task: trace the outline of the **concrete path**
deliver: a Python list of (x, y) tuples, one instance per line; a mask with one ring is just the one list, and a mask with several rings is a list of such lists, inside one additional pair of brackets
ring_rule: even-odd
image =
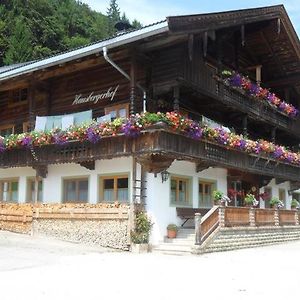
[(250, 300), (269, 299), (291, 300), (300, 298), (300, 242), (293, 242), (281, 245), (219, 253), (208, 254), (200, 256), (172, 256), (156, 254), (136, 254), (117, 252), (107, 252), (106, 249), (75, 244), (43, 238), (36, 238), (5, 232), (0, 232), (0, 300), (61, 300), (124, 299), (163, 300), (184, 299), (235, 300), (252, 299)]

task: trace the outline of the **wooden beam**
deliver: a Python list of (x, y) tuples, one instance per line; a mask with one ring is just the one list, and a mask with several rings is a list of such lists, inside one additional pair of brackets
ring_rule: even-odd
[(91, 161), (84, 161), (79, 163), (80, 166), (84, 167), (89, 170), (95, 170), (95, 161), (93, 160)]
[(271, 88), (272, 87), (280, 87), (292, 85), (299, 84), (300, 80), (300, 73), (297, 73), (292, 75), (281, 77), (267, 81), (262, 82), (267, 86)]
[(34, 165), (32, 166), (36, 171), (36, 176), (44, 178), (46, 178), (48, 173), (48, 165)]
[(133, 55), (131, 60), (130, 71), (130, 115), (134, 114), (135, 113), (136, 105), (136, 58), (134, 54)]

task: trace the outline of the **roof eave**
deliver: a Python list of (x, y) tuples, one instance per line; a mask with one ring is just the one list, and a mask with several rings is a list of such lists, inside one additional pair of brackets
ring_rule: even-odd
[(102, 51), (103, 47), (110, 49), (137, 41), (138, 40), (167, 32), (169, 30), (168, 26), (167, 21), (163, 21), (152, 26), (146, 27), (136, 31), (131, 32), (118, 36), (112, 38), (92, 45), (55, 56), (14, 69), (4, 73), (0, 75), (0, 82), (8, 79), (37, 71), (43, 69), (62, 64), (67, 62), (98, 53)]

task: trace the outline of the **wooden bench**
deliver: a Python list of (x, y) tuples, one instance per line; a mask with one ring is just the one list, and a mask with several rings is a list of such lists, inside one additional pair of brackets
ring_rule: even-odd
[(194, 219), (195, 215), (195, 213), (200, 213), (202, 217), (203, 216), (211, 209), (201, 208), (190, 208), (180, 207), (176, 207), (176, 210), (177, 216), (183, 220), (185, 220), (184, 221), (181, 226), (182, 228), (186, 222), (191, 219)]

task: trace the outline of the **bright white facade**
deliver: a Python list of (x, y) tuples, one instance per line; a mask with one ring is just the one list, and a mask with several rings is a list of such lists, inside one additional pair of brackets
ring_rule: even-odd
[[(211, 183), (213, 188), (221, 191), (227, 194), (227, 170), (223, 168), (210, 168), (197, 173), (194, 163), (183, 161), (174, 161), (168, 169), (169, 177), (166, 181), (162, 182), (161, 174), (155, 175), (151, 173), (146, 173), (146, 191), (145, 196), (146, 208), (154, 224), (151, 237), (151, 243), (156, 244), (163, 239), (166, 234), (166, 228), (168, 224), (174, 223), (180, 226), (183, 221), (177, 217), (176, 211), (176, 207), (210, 208), (200, 201), (199, 182), (206, 182)], [(42, 198), (44, 203), (59, 203), (64, 202), (64, 180), (85, 178), (88, 182), (88, 197), (87, 202), (93, 204), (97, 203), (101, 201), (100, 195), (103, 187), (101, 187), (101, 178), (108, 178), (118, 176), (123, 176), (128, 177), (128, 202), (132, 202), (135, 194), (138, 193), (134, 188), (133, 169), (133, 157), (127, 158), (116, 158), (109, 160), (95, 161), (95, 170), (89, 170), (77, 164), (68, 164), (48, 165), (48, 176), (43, 179)], [(28, 202), (29, 179), (34, 180), (35, 176), (35, 171), (31, 168), (26, 167), (22, 168), (0, 169), (0, 180), (2, 183), (6, 181), (15, 180), (18, 184), (17, 198), (19, 203), (23, 203)], [(290, 182), (284, 182), (280, 184), (276, 184), (274, 178), (267, 186), (260, 189), (260, 193), (271, 190), (271, 196), (276, 197), (284, 201), (289, 210), (292, 197), (288, 192), (290, 186)], [(171, 179), (181, 178), (188, 183), (187, 202), (183, 204), (172, 202)], [(260, 201), (260, 208), (266, 207), (264, 201)], [(137, 178), (140, 178), (140, 168), (137, 168)], [(212, 206), (212, 200), (209, 205)]]

